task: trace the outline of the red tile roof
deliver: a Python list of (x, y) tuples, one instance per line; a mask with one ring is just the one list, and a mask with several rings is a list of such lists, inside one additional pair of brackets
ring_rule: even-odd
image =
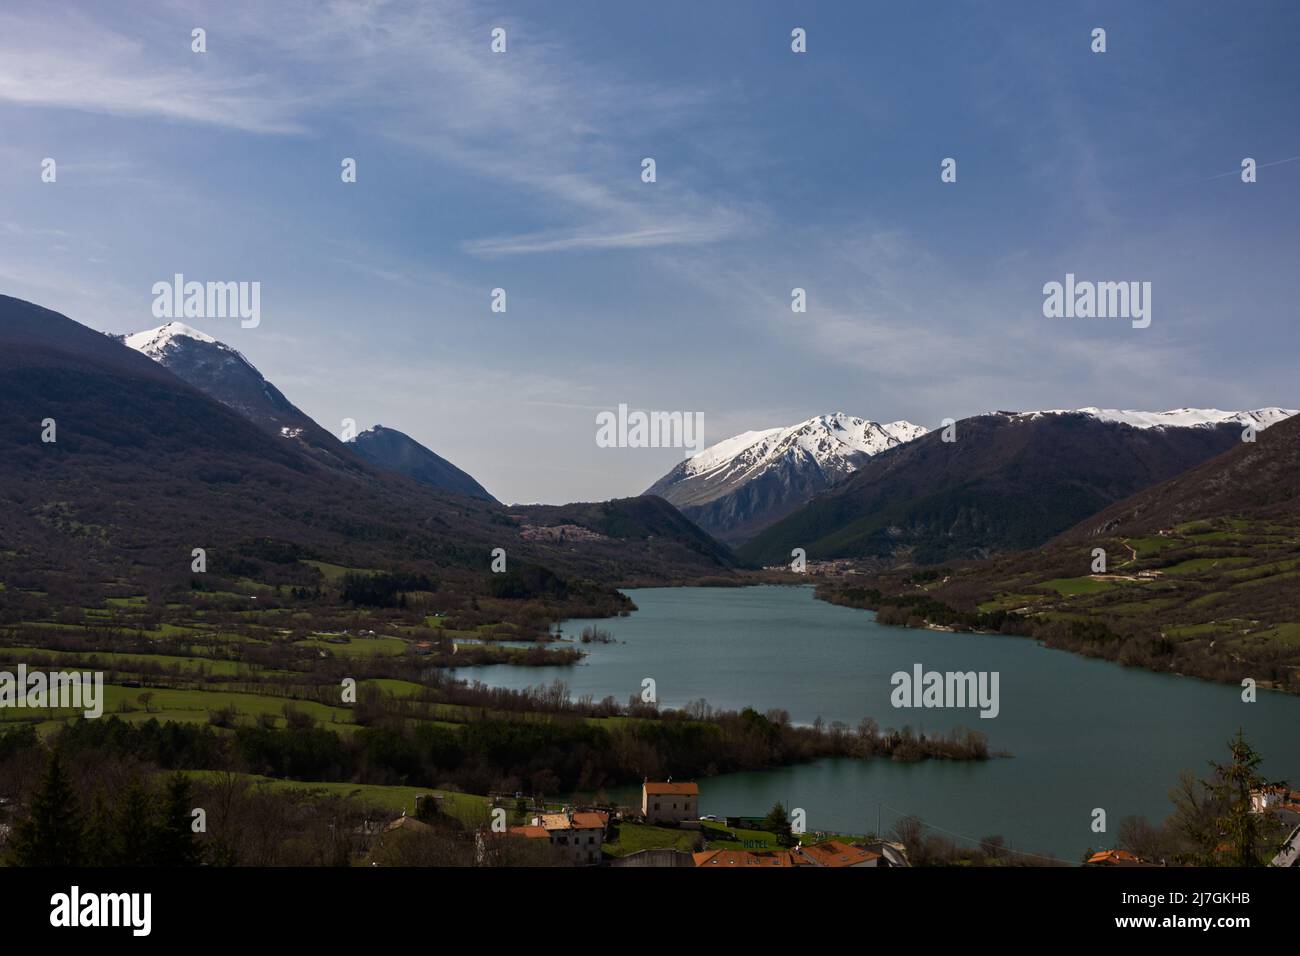
[(544, 827), (538, 826), (512, 826), (507, 829), (510, 835), (533, 838), (549, 839), (549, 833)]
[(844, 867), (858, 865), (880, 858), (882, 854), (835, 840), (800, 847), (800, 852), (819, 865), (829, 867)]
[(698, 796), (699, 791), (697, 783), (648, 782), (644, 782), (643, 786), (645, 793), (656, 795), (687, 795)]
[(580, 829), (605, 829), (608, 824), (608, 814), (603, 812), (589, 811), (578, 811), (571, 814), (563, 813), (553, 813), (540, 815), (540, 825), (543, 829), (554, 831)]

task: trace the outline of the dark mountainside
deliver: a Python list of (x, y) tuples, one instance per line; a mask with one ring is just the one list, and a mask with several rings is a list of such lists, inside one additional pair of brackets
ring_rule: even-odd
[[(0, 499), (0, 568), (6, 581), (50, 592), (52, 601), (89, 590), (117, 591), (133, 585), (154, 592), (191, 585), (191, 550), (206, 548), (214, 574), (310, 586), (320, 575), (301, 558), (380, 570), (410, 567), (459, 581), (469, 590), (489, 588), (490, 549), (505, 547), (513, 570), (542, 561), (583, 588), (582, 579), (654, 578), (663, 580), (730, 571), (729, 556), (701, 547), (696, 529), (674, 541), (665, 518), (653, 521), (653, 532), (632, 520), (589, 541), (559, 545), (526, 536), (520, 522), (497, 505), (427, 488), (364, 463), (338, 442), (339, 456), (274, 435), (200, 392), (145, 356), (52, 311), (9, 297), (0, 297)], [(42, 420), (56, 421), (57, 442), (41, 442)], [(669, 506), (651, 502), (648, 514)]]
[[(770, 470), (724, 495), (701, 504), (678, 504), (679, 511), (694, 523), (720, 540), (736, 546), (750, 539), (782, 518), (797, 510), (816, 495), (842, 479), (842, 475), (827, 474), (816, 462), (807, 462), (801, 467), (789, 466)], [(661, 487), (674, 479), (671, 473), (647, 491), (647, 495), (659, 495)], [(861, 455), (858, 460), (867, 461), (869, 456)]]
[[(522, 535), (549, 554), (553, 551), (573, 553), (585, 549), (595, 560), (598, 553), (592, 545), (603, 545), (605, 566), (583, 563), (586, 573), (605, 580), (612, 575), (623, 582), (651, 581), (657, 561), (673, 565), (689, 564), (722, 570), (736, 567), (737, 561), (729, 549), (700, 529), (669, 503), (655, 496), (643, 496), (592, 503), (516, 506), (507, 510), (520, 523)], [(622, 553), (613, 544), (620, 541), (637, 543), (644, 556), (634, 557)], [(618, 565), (624, 568), (622, 575), (613, 574)]]
[(826, 492), (737, 550), (741, 558), (758, 564), (787, 564), (792, 548), (803, 547), (810, 559), (855, 558), (883, 567), (979, 558), (1036, 546), (1114, 502), (1193, 467), (1239, 443), (1241, 431), (1235, 424), (1195, 428), (1137, 428), (1077, 414), (1024, 416), (1001, 413), (965, 419), (956, 424), (956, 441), (945, 443), (939, 430), (870, 458), (850, 480)]
[(1294, 416), (1259, 433), (1255, 442), (1237, 442), (1230, 451), (1112, 506), (1063, 533), (1055, 543), (1062, 544), (1088, 537), (1130, 535), (1153, 532), (1190, 521), (1239, 516), (1256, 521), (1293, 518), (1300, 504), (1300, 416)]
[(470, 475), (400, 431), (379, 424), (357, 435), (348, 445), (359, 456), (375, 465), (407, 476), (420, 483), (491, 502), (497, 501)]
[[(200, 340), (182, 333), (165, 337), (165, 345), (150, 348), (146, 355), (181, 379), (284, 441), (299, 443), (323, 463), (348, 470), (356, 470), (356, 462), (340, 440), (296, 407), (239, 352), (221, 342)], [(186, 329), (181, 323), (172, 323), (159, 330), (164, 335), (171, 329)]]
[[(1040, 548), (922, 572), (899, 570), (862, 578), (859, 582), (822, 585), (819, 595), (834, 602), (875, 609), (882, 623), (924, 624), (1028, 634), (1053, 646), (1138, 666), (1234, 682), (1249, 677), (1261, 685), (1300, 691), (1300, 415), (1261, 431), (1253, 443), (1239, 441), (1230, 450), (1186, 472), (1114, 504), (1060, 534)], [(1105, 570), (1095, 571), (1096, 548), (1105, 552)]]

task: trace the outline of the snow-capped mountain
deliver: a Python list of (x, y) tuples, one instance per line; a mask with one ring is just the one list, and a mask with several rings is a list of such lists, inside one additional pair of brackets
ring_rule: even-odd
[(165, 325), (121, 337), (123, 344), (138, 351), (159, 363), (185, 381), (263, 427), (287, 439), (309, 439), (307, 444), (318, 444), (310, 438), (322, 430), (312, 419), (296, 407), (250, 363), (236, 350), (208, 335), (181, 322), (174, 321)]
[(210, 336), (179, 321), (174, 321), (156, 328), (128, 335), (122, 338), (124, 344), (158, 361), (170, 351), (180, 348), (186, 338), (202, 343), (216, 345), (225, 350), (234, 351)]
[(729, 543), (743, 541), (808, 501), (813, 495), (847, 478), (872, 456), (927, 433), (925, 428), (905, 421), (883, 424), (839, 413), (818, 416), (792, 426), (745, 432), (711, 446), (679, 464), (645, 492), (662, 496), (708, 532)]
[(1103, 421), (1118, 422), (1140, 428), (1207, 427), (1228, 424), (1244, 425), (1253, 423), (1258, 431), (1298, 414), (1298, 410), (1273, 407), (1240, 411), (1225, 411), (1217, 409), (1182, 408), (1159, 412), (1153, 412), (1086, 407), (1073, 410), (1063, 409), (1016, 413), (1020, 415), (1030, 416), (1072, 414), (1083, 414)]
[[(853, 559), (869, 567), (938, 564), (990, 557), (1004, 552), (1035, 548), (1115, 503), (1176, 476), (1243, 445), (1243, 422), (1269, 423), (1280, 417), (1272, 410), (1238, 413), (1181, 410), (1163, 413), (1081, 411), (997, 412), (957, 420), (951, 441), (939, 429), (866, 461), (852, 474), (736, 549), (743, 561), (765, 565), (788, 563), (793, 547), (803, 548), (809, 559)], [(1116, 418), (1119, 414), (1140, 423), (1137, 427)]]
[(406, 475), (422, 484), (489, 501), (495, 500), (469, 475), (399, 431), (376, 426), (358, 436), (355, 441), (345, 445), (296, 407), (238, 351), (193, 327), (174, 321), (158, 328), (118, 337), (124, 344), (148, 356), (191, 385), (281, 438), (301, 444), (321, 463), (354, 471), (365, 468), (357, 457), (383, 469)]

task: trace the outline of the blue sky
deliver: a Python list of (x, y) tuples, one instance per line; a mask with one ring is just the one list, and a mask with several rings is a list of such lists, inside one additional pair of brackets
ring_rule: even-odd
[[(241, 350), (301, 408), (335, 431), (343, 418), (402, 429), (467, 470), (504, 502), (555, 502), (638, 494), (682, 457), (679, 450), (597, 448), (595, 413), (618, 406), (703, 413), (706, 442), (831, 411), (928, 425), (992, 409), (1295, 405), (1300, 200), (1299, 7), (1292, 3), (553, 3), (6, 3), (0, 21), (0, 289), (112, 332), (153, 327), (151, 284), (171, 277), (262, 282), (262, 324), (253, 330), (219, 319), (191, 323)], [(1151, 281), (1153, 324), (1044, 318), (1042, 286), (1070, 272), (1082, 279)], [(1238, 174), (1243, 156), (1259, 162), (1259, 182), (1243, 185)], [(340, 182), (341, 158), (357, 158), (358, 183)], [(807, 289), (808, 313), (790, 312), (790, 289)], [(808, 53), (790, 52), (791, 28), (807, 29)], [(942, 158), (957, 158), (958, 182), (939, 182)], [(207, 30), (207, 54), (191, 53), (191, 28)], [(489, 311), (492, 288), (507, 289), (508, 312)], [(40, 182), (42, 158), (57, 159), (58, 182)], [(1090, 52), (1092, 28), (1107, 29), (1107, 53)], [(490, 31), (507, 29), (507, 53), (490, 52)], [(640, 181), (644, 156), (656, 158), (658, 182)]]

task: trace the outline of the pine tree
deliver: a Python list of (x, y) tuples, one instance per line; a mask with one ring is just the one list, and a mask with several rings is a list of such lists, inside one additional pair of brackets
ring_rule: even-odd
[(111, 866), (119, 864), (121, 856), (120, 848), (118, 844), (116, 822), (113, 815), (105, 801), (103, 791), (96, 789), (90, 815), (85, 831), (84, 842), (84, 852), (85, 866)]
[(764, 818), (761, 829), (775, 833), (779, 844), (783, 846), (790, 846), (794, 842), (791, 832), (791, 827), (785, 807), (781, 802), (776, 802)]
[(169, 780), (164, 798), (161, 819), (154, 833), (154, 847), (151, 860), (155, 865), (174, 867), (198, 866), (200, 862), (200, 848), (194, 837), (192, 810), (193, 799), (190, 781), (186, 774), (176, 773)]
[(1237, 735), (1229, 744), (1231, 762), (1226, 764), (1211, 763), (1214, 773), (1213, 779), (1204, 783), (1219, 811), (1215, 819), (1217, 830), (1229, 850), (1222, 862), (1234, 866), (1259, 866), (1264, 864), (1260, 851), (1264, 834), (1259, 815), (1252, 811), (1251, 792), (1265, 785), (1265, 781), (1256, 771), (1262, 759), (1246, 740), (1240, 728)]
[(132, 780), (125, 790), (117, 819), (117, 829), (121, 855), (120, 864), (130, 866), (152, 865), (152, 852), (154, 848), (154, 830), (153, 809), (150, 797), (138, 780)]
[(76, 796), (62, 768), (58, 753), (50, 754), (42, 784), (33, 797), (28, 817), (15, 826), (11, 849), (12, 862), (18, 866), (68, 867), (83, 865), (83, 826), (78, 812)]

